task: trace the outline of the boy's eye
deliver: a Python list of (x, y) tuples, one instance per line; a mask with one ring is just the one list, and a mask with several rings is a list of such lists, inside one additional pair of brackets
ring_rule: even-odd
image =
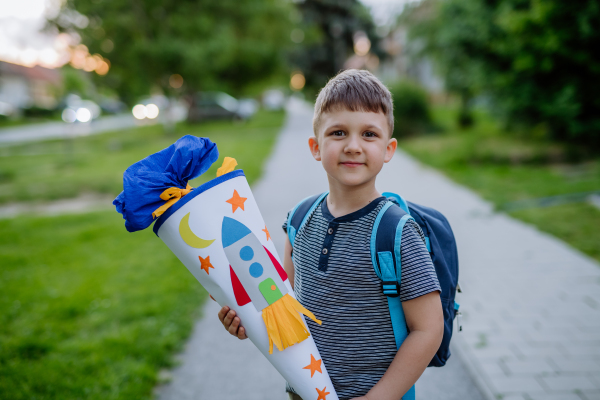
[(377, 137), (377, 134), (371, 131), (367, 131), (363, 133), (363, 136), (368, 137)]
[(335, 136), (344, 136), (345, 134), (345, 132), (341, 130), (337, 130), (339, 131), (334, 131), (330, 133), (330, 135)]

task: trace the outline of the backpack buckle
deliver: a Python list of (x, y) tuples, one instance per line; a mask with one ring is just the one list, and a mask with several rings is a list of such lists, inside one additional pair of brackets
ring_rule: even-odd
[(397, 281), (383, 281), (382, 283), (382, 287), (384, 295), (394, 298), (399, 296), (400, 294), (400, 286)]

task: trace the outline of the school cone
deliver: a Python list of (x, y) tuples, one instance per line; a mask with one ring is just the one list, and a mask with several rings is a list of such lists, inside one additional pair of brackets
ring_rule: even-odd
[[(208, 139), (186, 136), (170, 147), (133, 165), (124, 173), (124, 191), (115, 201), (118, 211), (123, 213), (127, 229), (131, 231), (145, 228), (148, 220), (135, 224), (136, 214), (142, 215), (141, 207), (128, 209), (126, 200), (139, 207), (130, 199), (148, 195), (139, 186), (148, 186), (148, 168), (173, 176), (173, 171), (184, 170), (184, 174), (179, 176), (178, 187), (162, 188), (161, 201), (145, 206), (146, 211), (158, 205), (154, 211), (156, 219), (153, 230), (219, 304), (235, 310), (240, 319), (248, 337), (304, 400), (337, 400), (338, 398), (321, 357), (304, 319), (304, 315), (321, 324), (319, 320), (296, 300), (294, 294), (242, 169), (234, 170), (235, 160), (227, 158), (217, 177), (194, 189), (186, 184), (199, 171), (204, 172), (210, 165), (194, 169), (194, 160), (211, 164), (219, 156), (215, 146)], [(157, 194), (156, 185), (151, 184), (153, 196)], [(200, 147), (200, 153), (189, 150)], [(152, 162), (154, 156), (161, 161), (157, 163)]]

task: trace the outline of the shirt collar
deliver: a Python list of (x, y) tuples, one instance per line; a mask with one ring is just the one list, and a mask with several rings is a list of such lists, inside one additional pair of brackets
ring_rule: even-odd
[(385, 200), (386, 198), (382, 196), (375, 199), (368, 204), (364, 207), (358, 210), (348, 214), (335, 218), (330, 212), (327, 205), (327, 195), (321, 203), (321, 211), (325, 219), (329, 222), (351, 222), (363, 217), (371, 212), (378, 206), (380, 202)]

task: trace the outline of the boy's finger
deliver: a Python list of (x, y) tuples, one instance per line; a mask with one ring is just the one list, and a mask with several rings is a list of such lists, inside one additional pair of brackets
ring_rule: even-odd
[(226, 315), (224, 319), (223, 324), (227, 330), (229, 328), (236, 315), (235, 311), (231, 310), (226, 314)]
[(245, 333), (245, 329), (244, 327), (240, 327), (238, 331), (238, 338), (241, 340), (247, 339), (247, 335)]
[(218, 313), (219, 321), (220, 319), (221, 323), (224, 323), (224, 319), (229, 310), (230, 309), (226, 306), (225, 306), (221, 308), (221, 309)]
[(234, 336), (238, 336), (238, 331), (240, 320), (238, 317), (235, 317), (230, 325), (228, 330), (230, 334)]

